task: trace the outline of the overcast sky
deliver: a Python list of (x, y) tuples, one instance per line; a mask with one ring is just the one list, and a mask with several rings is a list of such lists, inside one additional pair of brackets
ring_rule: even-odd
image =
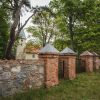
[(32, 7), (33, 6), (38, 6), (36, 5), (40, 6), (43, 6), (48, 5), (51, 0), (30, 0), (31, 2)]
[[(49, 4), (51, 0), (30, 0), (31, 6), (35, 7), (36, 6), (44, 6)], [(31, 13), (27, 13), (24, 15), (25, 16), (21, 18), (21, 22), (24, 23), (27, 18), (31, 15)], [(30, 21), (29, 21), (26, 26), (26, 27), (30, 25)]]
[[(44, 6), (49, 4), (51, 0), (30, 0), (31, 6), (35, 7), (36, 6)], [(21, 17), (21, 22), (22, 24), (25, 23), (26, 19), (32, 14), (27, 12), (26, 15), (25, 13), (23, 17)], [(31, 24), (32, 26), (31, 21), (30, 19), (29, 22), (27, 24), (24, 28), (26, 28), (30, 26)], [(28, 35), (28, 34), (29, 33), (25, 32), (27, 38)]]

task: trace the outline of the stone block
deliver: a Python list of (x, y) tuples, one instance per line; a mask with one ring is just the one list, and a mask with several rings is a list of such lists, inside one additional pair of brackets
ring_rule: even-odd
[(27, 86), (30, 90), (30, 88), (39, 87), (44, 84), (44, 65), (43, 60), (41, 61), (42, 60), (32, 61), (22, 61), (22, 62), (14, 60), (10, 61), (6, 61), (8, 60), (4, 61), (0, 61), (0, 95), (5, 96), (14, 94), (20, 92), (25, 91), (25, 86), (27, 89)]
[(2, 75), (2, 80), (9, 80), (11, 77), (11, 72), (3, 72)]
[(13, 67), (11, 70), (11, 72), (19, 73), (21, 70), (21, 66), (15, 66), (17, 67)]

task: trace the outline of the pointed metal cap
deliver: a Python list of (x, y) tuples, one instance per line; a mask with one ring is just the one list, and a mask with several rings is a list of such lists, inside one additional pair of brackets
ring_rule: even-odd
[(39, 53), (45, 54), (45, 53), (58, 54), (59, 52), (55, 47), (50, 44), (48, 44), (43, 48), (41, 49)]
[(80, 56), (93, 56), (93, 54), (88, 51), (84, 51)]
[(60, 54), (68, 54), (75, 55), (76, 53), (71, 49), (67, 47), (65, 49), (60, 52)]
[(91, 53), (95, 56), (99, 56), (96, 52), (93, 52)]
[(26, 39), (26, 35), (24, 31), (24, 29), (22, 29), (19, 35), (20, 38), (25, 39)]

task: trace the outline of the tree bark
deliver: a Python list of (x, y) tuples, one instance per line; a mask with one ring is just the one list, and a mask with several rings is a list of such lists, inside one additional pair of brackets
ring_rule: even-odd
[(10, 40), (8, 44), (5, 56), (5, 58), (9, 60), (10, 59), (12, 58), (11, 52), (12, 50), (12, 48), (14, 44), (15, 40)]
[(73, 15), (71, 13), (69, 16), (69, 30), (71, 41), (71, 49), (75, 50), (74, 49), (74, 38), (73, 25)]
[[(19, 21), (20, 13), (21, 5), (20, 8), (16, 9), (15, 12), (12, 13), (15, 13), (15, 17), (13, 23), (11, 27), (9, 40), (6, 50), (5, 57), (6, 59), (10, 59), (11, 57), (11, 51), (15, 41), (15, 39), (16, 31), (15, 33), (17, 26), (18, 26), (20, 22), (19, 23), (20, 19)], [(13, 17), (13, 16), (12, 15), (12, 17)]]
[[(18, 24), (19, 26), (18, 22), (19, 24), (19, 18), (17, 17), (12, 25), (10, 33), (10, 38), (6, 49), (5, 58), (7, 59), (11, 59), (11, 54), (12, 48), (16, 40), (19, 35), (19, 34), (24, 27), (30, 19), (35, 13), (33, 13), (25, 22), (23, 25), (23, 26), (20, 27), (16, 33), (15, 31), (17, 27)], [(19, 14), (18, 16), (20, 16)]]
[(19, 21), (18, 18), (19, 20), (18, 16), (14, 21), (11, 27), (9, 40), (6, 50), (5, 57), (6, 59), (10, 59), (11, 57), (11, 51), (15, 41), (15, 33), (16, 35), (15, 31)]
[[(15, 18), (13, 19), (13, 23), (11, 27), (11, 30), (10, 30), (10, 37), (9, 38), (8, 44), (6, 49), (5, 56), (6, 59), (11, 59), (11, 52), (12, 52), (12, 48), (13, 48), (13, 46), (18, 36), (19, 36), (19, 33), (20, 33), (22, 29), (24, 28), (24, 27), (30, 19), (34, 15), (34, 13), (25, 21), (24, 25), (22, 25), (21, 27), (19, 25), (20, 25), (20, 12), (21, 12), (21, 8), (23, 5), (24, 0), (21, 1), (18, 7), (18, 2), (16, 2), (16, 0), (14, 1), (16, 5), (15, 6), (15, 8), (12, 15), (12, 18)], [(16, 29), (17, 29), (17, 32), (16, 32)], [(16, 6), (17, 5), (17, 7)], [(17, 4), (16, 4), (17, 3)], [(18, 26), (19, 26), (19, 27)], [(18, 29), (17, 28), (18, 28)]]

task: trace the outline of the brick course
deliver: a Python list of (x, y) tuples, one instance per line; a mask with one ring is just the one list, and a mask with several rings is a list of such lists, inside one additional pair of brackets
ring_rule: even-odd
[(60, 65), (62, 66), (59, 67), (64, 68), (63, 71), (64, 69), (63, 73), (64, 71), (64, 78), (70, 79), (71, 80), (75, 78), (76, 76), (76, 56), (74, 55), (60, 55), (59, 61), (62, 63), (65, 63)]
[(100, 65), (99, 62), (99, 55), (94, 52), (92, 53), (93, 55), (93, 68), (94, 70), (98, 70)]
[(56, 54), (52, 54), (48, 53), (49, 54), (40, 54), (39, 57), (44, 60), (45, 64), (45, 69), (44, 67), (45, 71), (45, 86), (48, 88), (52, 86), (57, 85), (59, 83), (58, 78), (58, 57), (60, 57)]
[[(93, 56), (89, 55), (84, 56), (86, 55), (82, 56), (81, 57), (82, 62), (83, 62), (85, 63), (80, 63), (85, 67), (86, 72), (93, 72)], [(84, 64), (85, 65), (83, 65), (83, 64)]]

